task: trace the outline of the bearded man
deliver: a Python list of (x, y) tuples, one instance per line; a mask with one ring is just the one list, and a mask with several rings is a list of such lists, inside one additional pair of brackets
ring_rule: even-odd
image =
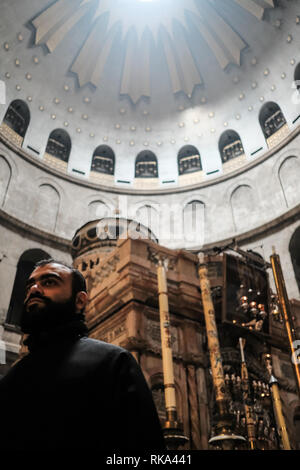
[(23, 313), (21, 323), (21, 330), (29, 336), (25, 340), (30, 352), (14, 365), (0, 383), (1, 417), (1, 429), (0, 448), (19, 450), (94, 449), (101, 452), (165, 450), (164, 441), (158, 417), (151, 394), (140, 368), (131, 354), (127, 351), (114, 345), (88, 338), (84, 315), (84, 309), (88, 299), (85, 280), (79, 271), (54, 260), (43, 260), (36, 265), (27, 282)]

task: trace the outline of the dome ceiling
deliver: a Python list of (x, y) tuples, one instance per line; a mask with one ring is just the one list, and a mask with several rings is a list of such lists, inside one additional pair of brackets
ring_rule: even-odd
[[(159, 184), (178, 184), (177, 154), (183, 146), (189, 145), (199, 150), (203, 178), (222, 175), (223, 167), (218, 145), (221, 134), (228, 129), (234, 130), (241, 138), (246, 158), (241, 164), (255, 158), (268, 149), (259, 121), (260, 108), (267, 102), (275, 102), (281, 107), (290, 131), (298, 125), (299, 107), (294, 105), (292, 85), (296, 67), (299, 62), (300, 6), (297, 0), (114, 0), (2, 0), (0, 26), (0, 79), (6, 82), (7, 105), (14, 99), (25, 100), (30, 110), (30, 124), (22, 147), (34, 156), (43, 159), (50, 133), (56, 129), (64, 129), (71, 138), (72, 146), (67, 172), (89, 178), (93, 153), (99, 145), (108, 145), (113, 149), (115, 156), (115, 176), (110, 184), (134, 188), (135, 160), (139, 153), (148, 150), (157, 156), (159, 169)], [(8, 106), (0, 106), (2, 120)]]
[[(152, 40), (157, 45), (160, 40), (160, 46), (163, 50), (168, 68), (173, 94), (182, 91), (190, 98), (196, 85), (204, 84), (201, 75), (201, 63), (199, 71), (189, 46), (191, 24), (202, 37), (222, 69), (224, 69), (230, 64), (241, 65), (241, 52), (248, 46), (245, 41), (221, 15), (215, 2), (210, 0), (164, 0), (145, 3), (138, 0), (66, 0), (59, 0), (34, 19), (32, 23), (36, 30), (35, 45), (45, 44), (52, 54), (70, 31), (74, 31), (76, 26), (84, 16), (90, 14), (90, 30), (70, 70), (77, 74), (79, 86), (83, 86), (89, 83), (98, 88), (101, 81), (107, 59), (119, 34), (121, 40), (127, 43), (125, 58), (122, 68), (120, 93), (128, 95), (135, 104), (142, 96), (151, 97), (150, 75), (151, 63), (150, 44)], [(234, 0), (237, 4), (262, 21), (266, 8), (274, 8), (274, 0), (267, 0), (263, 5), (257, 0)], [(197, 40), (197, 35), (192, 39)]]

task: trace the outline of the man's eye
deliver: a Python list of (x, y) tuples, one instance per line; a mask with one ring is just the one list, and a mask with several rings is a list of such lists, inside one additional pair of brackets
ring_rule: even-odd
[(43, 285), (46, 286), (50, 286), (55, 284), (55, 281), (51, 279), (50, 279), (43, 281)]

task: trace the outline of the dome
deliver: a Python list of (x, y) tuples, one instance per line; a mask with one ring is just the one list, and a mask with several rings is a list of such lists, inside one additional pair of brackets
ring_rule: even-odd
[[(20, 325), (26, 280), (39, 260), (54, 259), (72, 265), (84, 274), (90, 295), (87, 315), (91, 337), (115, 343), (132, 351), (145, 368), (162, 415), (167, 411), (162, 405), (161, 330), (158, 321), (158, 291), (170, 299), (171, 332), (169, 339), (175, 354), (176, 380), (180, 378), (178, 403), (191, 437), (191, 449), (205, 446), (205, 427), (210, 428), (211, 399), (201, 405), (203, 394), (212, 392), (208, 367), (204, 324), (201, 277), (198, 253), (205, 253), (209, 259), (208, 272), (221, 340), (226, 376), (234, 388), (240, 375), (240, 359), (237, 346), (240, 335), (247, 338), (247, 359), (258, 399), (265, 397), (265, 371), (258, 359), (269, 347), (274, 357), (274, 371), (279, 380), (289, 428), (294, 418), (295, 443), (299, 434), (298, 401), (274, 283), (268, 261), (274, 250), (279, 254), (296, 332), (300, 324), (300, 204), (300, 52), (300, 2), (294, 0), (2, 0), (0, 23), (0, 248), (0, 373), (7, 371), (20, 352)], [(166, 290), (158, 281), (157, 260), (167, 271)], [(276, 440), (275, 430), (259, 425), (261, 434)], [(261, 301), (260, 273), (262, 266), (266, 301)], [(146, 348), (147, 356), (139, 355)]]
[[(1, 35), (1, 78), (6, 89), (6, 107), (2, 105), (2, 131), (44, 166), (99, 188), (111, 188), (119, 191), (160, 193), (165, 190), (198, 187), (251, 164), (264, 155), (297, 128), (299, 115), (297, 90), (290, 89), (299, 72), (298, 42), (300, 17), (297, 1), (290, 1), (287, 7), (272, 1), (250, 0), (242, 1), (172, 0), (74, 0), (58, 0), (49, 4), (47, 0), (25, 0), (20, 4), (13, 0), (2, 4)], [(189, 154), (183, 164), (178, 157), (185, 146), (194, 147), (196, 157)], [(147, 171), (140, 173), (136, 167), (141, 165)]]
[[(1, 215), (7, 226), (27, 231), (44, 246), (44, 241), (69, 255), (75, 232), (93, 221), (117, 217), (134, 221), (148, 228), (160, 244), (169, 248), (197, 250), (226, 244), (234, 238), (240, 243), (250, 243), (249, 248), (256, 250), (255, 238), (260, 240), (270, 234), (265, 252), (272, 252), (272, 243), (280, 244), (270, 236), (283, 224), (295, 223), (300, 198), (299, 189), (300, 154), (299, 149), (299, 100), (300, 60), (298, 48), (300, 29), (300, 9), (296, 0), (278, 2), (258, 0), (117, 0), (113, 2), (105, 0), (22, 0), (2, 1), (1, 25), (0, 116), (0, 193)], [(283, 251), (288, 252), (287, 239)]]

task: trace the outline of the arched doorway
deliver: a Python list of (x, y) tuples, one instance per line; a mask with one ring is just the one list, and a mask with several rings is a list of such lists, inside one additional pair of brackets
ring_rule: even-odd
[(24, 252), (19, 259), (17, 266), (17, 270), (16, 274), (11, 298), (6, 320), (6, 324), (15, 326), (19, 326), (21, 318), (22, 311), (25, 294), (25, 287), (26, 281), (33, 269), (35, 264), (42, 259), (47, 259), (51, 256), (44, 251), (40, 249), (31, 249)]

